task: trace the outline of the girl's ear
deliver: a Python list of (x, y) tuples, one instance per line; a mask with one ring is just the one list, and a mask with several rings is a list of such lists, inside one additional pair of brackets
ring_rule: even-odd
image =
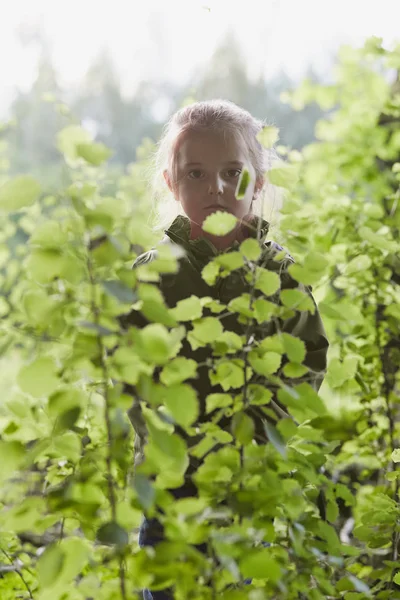
[(177, 197), (175, 197), (175, 192), (172, 180), (167, 169), (166, 168), (163, 172), (163, 175), (169, 189), (171, 191), (174, 196), (175, 200), (177, 200)]
[(258, 197), (259, 193), (260, 193), (265, 181), (264, 177), (260, 177), (262, 178), (257, 179), (255, 184), (254, 191), (254, 195), (253, 197), (254, 199)]
[(166, 168), (163, 172), (164, 180), (166, 181), (167, 185), (171, 192), (173, 192), (172, 184), (170, 179), (169, 174), (167, 169)]

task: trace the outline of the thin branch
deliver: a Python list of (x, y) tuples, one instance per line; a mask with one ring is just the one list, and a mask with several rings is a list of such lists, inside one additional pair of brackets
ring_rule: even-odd
[[(97, 335), (97, 340), (102, 372), (102, 387), (104, 402), (104, 417), (106, 425), (107, 437), (107, 450), (106, 455), (107, 477), (108, 488), (112, 519), (116, 523), (116, 495), (114, 487), (114, 481), (112, 473), (112, 432), (110, 416), (110, 406), (108, 378), (108, 372), (105, 358), (106, 352), (101, 335)], [(96, 283), (93, 272), (92, 263), (89, 255), (88, 257), (87, 264), (91, 289), (91, 308), (96, 326), (100, 327), (100, 311), (96, 303), (95, 288)], [(119, 565), (119, 575), (121, 595), (122, 599), (126, 600), (125, 571), (122, 556), (118, 555)]]
[(29, 594), (29, 597), (33, 600), (34, 600), (33, 597), (32, 592), (23, 574), (18, 566), (14, 564), (11, 558), (6, 551), (2, 548), (1, 549), (2, 553), (6, 556), (7, 560), (11, 563), (9, 568), (5, 566), (1, 568), (2, 572), (6, 571), (7, 572), (14, 572), (18, 575), (25, 586)]

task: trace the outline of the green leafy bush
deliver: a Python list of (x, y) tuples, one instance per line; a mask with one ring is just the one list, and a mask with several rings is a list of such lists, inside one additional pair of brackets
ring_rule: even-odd
[[(400, 48), (384, 50), (379, 39), (371, 38), (361, 50), (343, 47), (334, 85), (314, 86), (307, 81), (287, 99), (299, 108), (312, 100), (333, 110), (329, 119), (317, 123), (318, 142), (288, 154), (288, 165), (270, 173), (271, 181), (289, 190), (280, 225), (280, 240), (296, 258), (288, 273), (304, 287), (311, 286), (328, 331), (331, 344), (328, 374), (319, 395), (305, 380), (304, 343), (289, 333), (268, 337), (259, 345), (252, 338), (252, 327), (298, 311), (313, 314), (314, 303), (298, 289), (279, 290), (279, 276), (260, 265), (259, 245), (247, 239), (236, 252), (222, 255), (207, 265), (202, 277), (210, 284), (243, 267), (253, 290), (227, 305), (209, 298), (190, 297), (169, 309), (157, 287), (159, 277), (177, 271), (179, 259), (164, 247), (153, 262), (132, 270), (133, 259), (158, 241), (146, 225), (148, 200), (139, 183), (149, 155), (144, 151), (131, 173), (118, 181), (115, 197), (103, 193), (110, 150), (92, 140), (74, 123), (60, 132), (57, 143), (65, 158), (69, 182), (57, 195), (48, 196), (32, 178), (1, 175), (0, 202), (4, 225), (1, 235), (1, 299), (2, 401), (0, 407), (1, 512), (0, 519), (0, 597), (63, 600), (135, 598), (141, 588), (161, 589), (175, 583), (177, 598), (263, 599), (398, 598), (399, 491), (398, 406), (400, 264), (399, 260), (400, 94), (388, 81), (388, 69), (400, 69)], [(199, 365), (178, 355), (184, 338), (194, 347), (213, 347), (214, 361), (208, 365), (210, 376), (224, 391), (207, 397), (208, 422), (196, 428), (199, 407), (196, 393), (189, 384)], [(132, 406), (131, 389), (139, 389), (141, 409), (149, 434), (145, 460), (133, 474), (134, 435), (126, 413)], [(138, 548), (137, 531), (143, 512), (163, 519), (167, 539), (154, 550)], [(167, 489), (181, 485), (191, 454), (201, 462), (195, 475), (200, 497), (173, 501)], [(222, 315), (235, 314), (247, 328), (247, 336), (228, 335)], [(135, 306), (151, 323), (144, 327), (122, 327), (123, 318)], [(291, 417), (277, 420), (270, 407), (273, 389)], [(252, 444), (256, 431), (254, 414), (263, 415), (266, 444)], [(227, 215), (217, 214), (209, 218), (209, 231), (227, 231)], [(226, 416), (232, 420), (229, 432), (218, 424)], [(188, 446), (178, 428), (199, 443)], [(194, 547), (207, 542), (207, 557)], [(255, 374), (269, 385), (250, 383)], [(276, 140), (275, 132), (268, 132), (268, 144)], [(252, 586), (244, 586), (244, 578), (253, 578)]]

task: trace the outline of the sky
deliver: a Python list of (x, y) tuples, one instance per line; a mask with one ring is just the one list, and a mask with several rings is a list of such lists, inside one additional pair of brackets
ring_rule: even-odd
[(36, 44), (22, 44), (17, 33), (23, 32), (26, 40), (29, 33), (39, 28), (45, 36), (62, 86), (73, 89), (84, 76), (91, 62), (102, 49), (109, 48), (121, 77), (122, 89), (125, 95), (131, 94), (141, 80), (162, 79), (181, 84), (198, 68), (205, 65), (228, 30), (233, 30), (240, 42), (249, 67), (249, 75), (255, 77), (261, 70), (268, 78), (283, 69), (293, 78), (300, 79), (309, 64), (313, 64), (317, 72), (328, 70), (335, 50), (340, 44), (349, 43), (359, 47), (368, 36), (376, 35), (383, 38), (384, 46), (390, 48), (396, 40), (400, 42), (400, 0), (382, 0), (378, 3), (355, 0), (272, 0), (145, 0), (114, 0), (110, 2), (95, 0), (15, 0), (3, 7), (0, 22), (0, 119), (17, 90), (28, 90), (34, 79), (39, 51)]

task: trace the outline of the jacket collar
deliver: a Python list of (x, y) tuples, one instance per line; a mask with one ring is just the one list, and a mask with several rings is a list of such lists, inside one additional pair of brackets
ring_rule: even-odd
[[(201, 237), (194, 240), (190, 239), (190, 221), (188, 217), (184, 215), (178, 215), (174, 220), (168, 229), (165, 230), (165, 233), (171, 241), (181, 246), (195, 258), (200, 263), (199, 267), (203, 266), (214, 257), (229, 251), (238, 249), (240, 244), (237, 240), (228, 248), (224, 250), (217, 249), (211, 241), (205, 237)], [(249, 237), (257, 238), (257, 230), (258, 222), (261, 221), (260, 226), (260, 242), (264, 244), (270, 226), (268, 222), (260, 217), (254, 216), (251, 222), (252, 227), (248, 227)]]

